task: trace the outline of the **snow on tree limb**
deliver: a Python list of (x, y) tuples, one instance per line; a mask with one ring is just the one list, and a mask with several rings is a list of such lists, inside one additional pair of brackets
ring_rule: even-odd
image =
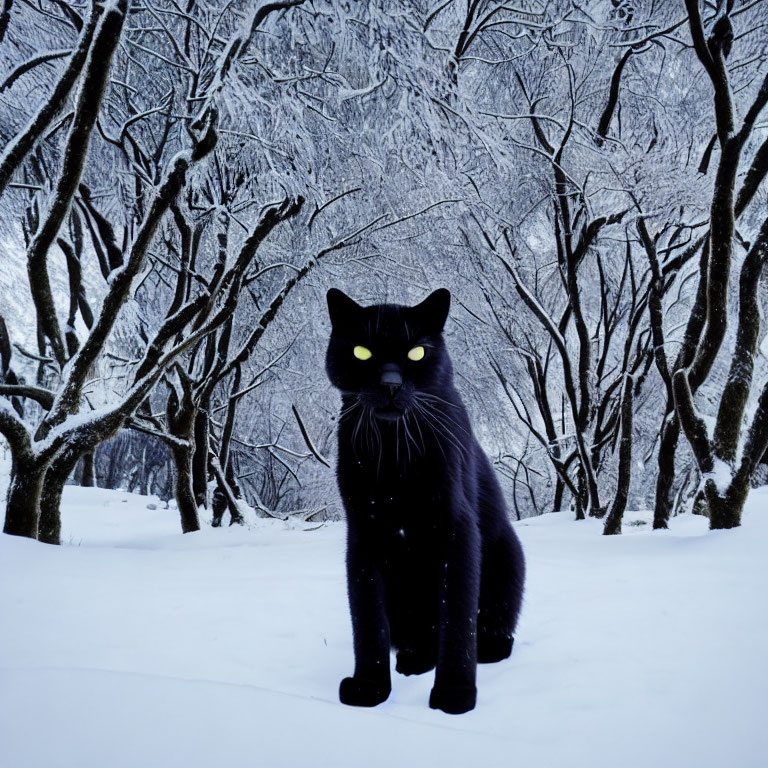
[(20, 397), (29, 398), (36, 401), (45, 409), (50, 409), (53, 403), (54, 396), (53, 392), (45, 388), (21, 384), (10, 384), (0, 383), (0, 394), (9, 397)]
[(295, 404), (292, 404), (292, 411), (296, 420), (305, 443), (310, 451), (319, 462), (329, 468), (332, 467), (328, 461), (317, 449), (311, 439), (304, 423), (300, 416)]
[(76, 47), (65, 69), (47, 100), (44, 101), (30, 120), (7, 144), (0, 155), (0, 194), (1, 196), (12, 175), (46, 129), (71, 90), (84, 65), (96, 25), (104, 11), (104, 3), (96, 2), (88, 20), (82, 31)]
[(0, 93), (11, 87), (16, 80), (37, 66), (72, 54), (72, 49), (68, 48), (59, 50), (45, 52), (29, 59), (16, 67), (6, 78), (0, 85)]
[(705, 421), (700, 417), (694, 403), (687, 372), (683, 370), (677, 370), (672, 379), (677, 414), (700, 467), (703, 473), (713, 472), (714, 458), (708, 432)]
[(200, 110), (199, 115), (193, 125), (204, 115), (212, 101), (216, 98), (222, 89), (234, 63), (244, 55), (245, 51), (257, 29), (270, 14), (303, 4), (306, 0), (283, 0), (281, 1), (263, 3), (252, 11), (250, 17), (242, 25), (240, 30), (232, 36), (218, 59), (211, 82), (206, 92), (206, 97)]
[(31, 436), (27, 427), (24, 422), (13, 408), (10, 399), (0, 398), (0, 431), (7, 440), (12, 449), (18, 451), (28, 450)]
[(723, 388), (713, 437), (715, 454), (730, 464), (735, 461), (739, 441), (741, 437), (743, 417), (752, 386), (753, 369), (759, 341), (760, 324), (759, 291), (760, 280), (768, 255), (768, 218), (766, 218), (756, 239), (743, 262), (739, 282), (739, 302), (735, 346), (727, 380)]
[(29, 284), (41, 327), (50, 341), (57, 361), (63, 365), (67, 357), (67, 351), (59, 324), (48, 275), (48, 253), (69, 210), (84, 168), (92, 129), (95, 123), (108, 78), (112, 56), (118, 44), (127, 8), (127, 0), (106, 9), (99, 21), (89, 48), (74, 115), (63, 153), (63, 160), (52, 194), (48, 211), (42, 219), (28, 248), (27, 257)]

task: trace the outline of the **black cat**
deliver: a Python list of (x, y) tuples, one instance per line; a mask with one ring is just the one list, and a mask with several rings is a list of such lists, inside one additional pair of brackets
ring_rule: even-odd
[(354, 639), (355, 674), (341, 681), (340, 700), (347, 705), (374, 706), (386, 700), (391, 690), (389, 649), (397, 650), (396, 671), (406, 675), (423, 673), (437, 667), (429, 705), (449, 713), (462, 713), (476, 706), (476, 662), (496, 662), (510, 655), (523, 592), (525, 566), (522, 548), (509, 522), (499, 486), (489, 461), (472, 434), (468, 416), (452, 381), (452, 366), (441, 335), (449, 311), (450, 293), (439, 289), (414, 308), (388, 304), (363, 307), (338, 290), (331, 288), (326, 297), (333, 327), (325, 364), (331, 383), (341, 391), (343, 405), (339, 422), (338, 483), (348, 519), (347, 578)]

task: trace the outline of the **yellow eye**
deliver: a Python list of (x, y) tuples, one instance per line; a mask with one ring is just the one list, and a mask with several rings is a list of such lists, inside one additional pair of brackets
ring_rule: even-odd
[(354, 347), (353, 352), (354, 356), (358, 359), (364, 361), (370, 359), (372, 356), (372, 352), (367, 348), (363, 346), (359, 345)]
[(423, 346), (416, 346), (409, 351), (407, 355), (408, 358), (413, 361), (419, 361), (423, 359), (425, 355), (425, 350)]

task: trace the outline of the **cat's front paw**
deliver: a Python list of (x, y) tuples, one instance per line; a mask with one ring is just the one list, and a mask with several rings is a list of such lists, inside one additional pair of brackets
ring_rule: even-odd
[(434, 709), (439, 709), (449, 714), (461, 714), (474, 709), (476, 704), (477, 690), (475, 686), (463, 686), (441, 687), (435, 686), (432, 690), (430, 695), (429, 706)]
[(396, 663), (396, 671), (401, 674), (406, 675), (417, 675), (425, 673), (433, 669), (436, 664), (435, 654), (408, 650), (401, 650), (397, 652)]
[(344, 704), (353, 706), (372, 707), (384, 702), (388, 697), (391, 691), (391, 684), (353, 677), (347, 677), (341, 681), (339, 692), (340, 701)]

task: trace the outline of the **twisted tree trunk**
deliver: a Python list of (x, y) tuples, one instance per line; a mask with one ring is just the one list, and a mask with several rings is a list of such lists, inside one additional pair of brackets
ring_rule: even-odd
[(181, 521), (182, 531), (186, 533), (200, 530), (200, 525), (198, 513), (198, 508), (192, 484), (194, 450), (189, 446), (173, 445), (171, 449), (175, 467), (175, 496)]
[(680, 433), (680, 425), (676, 415), (673, 413), (668, 415), (664, 423), (657, 460), (658, 470), (655, 493), (653, 528), (657, 530), (668, 528), (668, 523), (674, 501), (675, 459), (676, 451)]
[(626, 509), (631, 479), (632, 445), (633, 411), (633, 388), (634, 384), (632, 376), (626, 374), (621, 406), (621, 434), (619, 452), (618, 485), (611, 509), (605, 521), (603, 533), (607, 535), (613, 535), (620, 534), (623, 516)]
[(192, 473), (192, 485), (197, 507), (208, 508), (208, 503), (209, 443), (209, 423), (207, 409), (200, 408), (196, 411), (193, 436), (194, 442)]
[(60, 544), (61, 534), (61, 518), (60, 505), (64, 486), (80, 458), (80, 454), (75, 450), (67, 450), (51, 462), (45, 475), (40, 501), (40, 519), (38, 535), (38, 539), (42, 542), (56, 545)]
[(40, 520), (40, 501), (48, 462), (42, 462), (30, 453), (14, 454), (10, 485), (8, 489), (5, 520), (3, 531), (7, 534), (37, 539)]
[(80, 485), (83, 487), (96, 487), (95, 456), (95, 449), (83, 455), (81, 459), (82, 475), (80, 481)]
[(182, 388), (181, 397), (175, 388), (171, 389), (167, 405), (167, 418), (169, 431), (173, 438), (169, 443), (175, 467), (175, 496), (181, 520), (182, 531), (185, 533), (199, 530), (200, 526), (197, 503), (193, 486), (195, 443), (195, 427), (197, 412), (192, 397), (191, 384), (189, 378), (180, 366), (176, 366)]

